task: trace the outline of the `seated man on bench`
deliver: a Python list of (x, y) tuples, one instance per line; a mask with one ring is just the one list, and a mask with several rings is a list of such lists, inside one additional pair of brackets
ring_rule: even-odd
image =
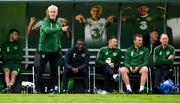
[(132, 89), (131, 88), (129, 79), (128, 74), (131, 73), (137, 73), (141, 74), (140, 86), (139, 93), (144, 93), (144, 86), (146, 82), (148, 75), (148, 71), (149, 55), (149, 50), (141, 44), (143, 44), (143, 38), (141, 34), (136, 34), (133, 38), (134, 45), (133, 45), (129, 48), (127, 50), (125, 54), (124, 65), (124, 67), (121, 67), (119, 71), (120, 71), (120, 75), (122, 76), (122, 80), (123, 80), (125, 84), (127, 89), (126, 93), (129, 94), (133, 93)]
[(112, 36), (108, 41), (108, 46), (104, 47), (102, 47), (98, 53), (96, 61), (96, 72), (100, 74), (104, 75), (104, 86), (103, 90), (101, 94), (106, 94), (110, 92), (111, 92), (111, 86), (110, 81), (112, 77), (113, 79), (113, 74), (114, 76), (117, 72), (120, 65), (121, 57), (121, 50), (117, 47), (118, 41), (118, 39), (114, 36)]
[(85, 90), (84, 92), (87, 93), (89, 93), (89, 84), (88, 86), (89, 82), (88, 68), (90, 57), (90, 55), (88, 50), (84, 42), (80, 39), (78, 39), (75, 44), (75, 46), (69, 49), (66, 53), (64, 61), (64, 65), (63, 82), (63, 93), (68, 93), (68, 83), (69, 77), (73, 75), (74, 74), (80, 74), (83, 78)]
[(19, 31), (15, 29), (11, 29), (10, 31), (9, 29), (9, 37), (8, 41), (3, 44), (2, 47), (2, 53), (3, 69), (5, 77), (6, 89), (6, 91), (11, 91), (12, 88), (15, 83), (16, 78), (19, 72), (20, 72), (21, 66), (21, 62), (23, 58), (23, 50), (21, 45), (19, 41), (18, 42), (19, 36)]

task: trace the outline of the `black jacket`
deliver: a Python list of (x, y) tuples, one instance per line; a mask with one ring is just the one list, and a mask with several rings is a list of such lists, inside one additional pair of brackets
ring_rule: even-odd
[(86, 48), (82, 51), (79, 51), (75, 46), (71, 48), (66, 52), (66, 53), (64, 61), (64, 65), (65, 69), (72, 69), (74, 66), (74, 68), (78, 68), (80, 70), (87, 69), (89, 64), (90, 56), (89, 52)]

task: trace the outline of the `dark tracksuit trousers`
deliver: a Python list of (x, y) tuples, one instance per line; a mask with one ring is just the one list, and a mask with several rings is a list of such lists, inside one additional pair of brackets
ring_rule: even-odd
[[(89, 88), (89, 77), (88, 68), (80, 70), (79, 69), (77, 74), (80, 74), (78, 75), (83, 77), (83, 81), (85, 90), (88, 90)], [(66, 90), (68, 90), (68, 82), (69, 78), (73, 76), (73, 72), (72, 69), (69, 69), (65, 68), (63, 75), (63, 80), (64, 86), (62, 87)]]
[(111, 66), (107, 65), (99, 65), (97, 66), (96, 67), (97, 71), (98, 69), (97, 73), (104, 75), (104, 90), (109, 91), (110, 91), (111, 87), (111, 86), (110, 82), (113, 77), (113, 75), (115, 72), (115, 70), (109, 67)]
[(59, 51), (55, 52), (40, 52), (40, 64), (36, 74), (35, 85), (36, 83), (36, 90), (41, 92), (43, 88), (42, 87), (42, 75), (45, 70), (46, 65), (49, 61), (50, 69), (50, 89), (54, 89), (54, 87), (58, 85), (58, 67), (59, 55), (60, 57)]
[(169, 68), (156, 67), (156, 69), (154, 71), (154, 87), (159, 88), (160, 84), (163, 80), (166, 80), (170, 78), (170, 73)]

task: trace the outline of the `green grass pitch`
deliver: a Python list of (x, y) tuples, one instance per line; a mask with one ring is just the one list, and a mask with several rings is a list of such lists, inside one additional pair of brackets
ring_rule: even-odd
[(150, 95), (144, 94), (140, 95), (136, 94), (129, 95), (125, 94), (110, 94), (106, 95), (88, 94), (0, 94), (0, 104), (3, 103), (18, 103), (16, 104), (23, 103), (41, 103), (46, 103), (50, 104), (55, 103), (76, 103), (80, 104), (89, 103), (134, 103), (132, 104), (139, 103), (148, 103), (152, 104), (159, 103), (157, 104), (164, 103), (168, 103), (166, 104), (175, 103), (180, 104), (180, 95)]

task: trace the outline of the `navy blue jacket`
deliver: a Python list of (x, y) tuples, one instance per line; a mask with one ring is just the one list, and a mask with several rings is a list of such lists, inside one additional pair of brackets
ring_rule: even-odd
[(75, 46), (71, 48), (66, 52), (66, 53), (64, 61), (64, 65), (65, 69), (69, 69), (71, 70), (73, 68), (78, 68), (80, 70), (87, 69), (89, 64), (90, 56), (89, 52), (86, 48), (82, 51), (79, 51)]

